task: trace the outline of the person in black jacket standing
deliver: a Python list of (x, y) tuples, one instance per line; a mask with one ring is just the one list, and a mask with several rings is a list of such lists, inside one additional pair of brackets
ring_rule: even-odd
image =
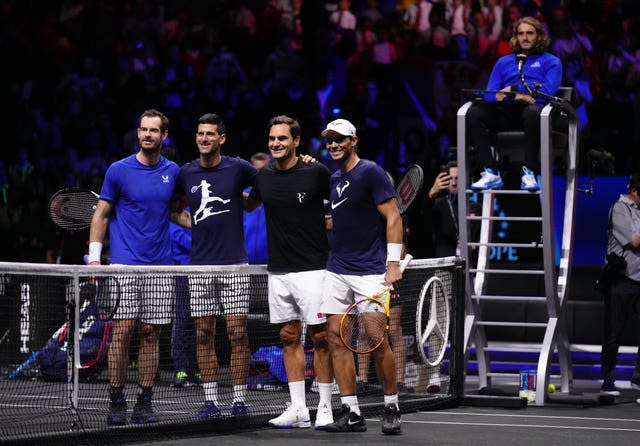
[(458, 212), (457, 205), (458, 170), (457, 163), (452, 161), (445, 165), (442, 170), (438, 175), (428, 193), (428, 198), (432, 203), (431, 214), (432, 239), (434, 251), (434, 257), (442, 257), (453, 256), (459, 254)]

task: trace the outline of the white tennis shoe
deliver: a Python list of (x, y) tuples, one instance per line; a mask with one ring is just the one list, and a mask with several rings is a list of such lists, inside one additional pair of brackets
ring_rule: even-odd
[(318, 407), (315, 422), (314, 428), (317, 430), (324, 430), (325, 426), (334, 422), (333, 415), (332, 411), (330, 406), (325, 403)]
[(303, 428), (310, 428), (311, 424), (309, 412), (309, 408), (295, 405), (291, 405), (279, 416), (268, 421), (269, 426), (280, 429)]
[(485, 170), (479, 174), (482, 176), (479, 180), (471, 184), (470, 188), (475, 191), (478, 191), (490, 189), (501, 189), (504, 185), (503, 181), (499, 172), (495, 172), (490, 168), (485, 168)]
[(527, 191), (534, 192), (540, 190), (540, 188), (535, 175), (533, 171), (529, 169), (525, 166), (522, 167), (523, 174), (521, 178), (521, 184), (520, 188)]

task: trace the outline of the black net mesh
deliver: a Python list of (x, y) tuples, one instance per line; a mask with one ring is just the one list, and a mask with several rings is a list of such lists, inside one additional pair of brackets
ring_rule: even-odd
[[(150, 434), (168, 438), (176, 435), (225, 432), (262, 426), (285, 409), (289, 396), (277, 326), (268, 322), (267, 273), (263, 266), (222, 267), (96, 267), (0, 263), (0, 443), (30, 443), (39, 438), (51, 442), (86, 441), (91, 444), (149, 439)], [(463, 264), (456, 258), (414, 260), (405, 272), (398, 298), (393, 300), (390, 342), (398, 363), (400, 411), (436, 410), (456, 404), (462, 393), (464, 301)], [(216, 323), (212, 328), (217, 362), (217, 399), (222, 412), (220, 418), (194, 422), (193, 417), (203, 405), (205, 392), (195, 354), (198, 347), (189, 302), (194, 293), (215, 305)], [(432, 338), (419, 348), (421, 333), (416, 333), (416, 312), (427, 283), (435, 275), (441, 280), (451, 316), (444, 358), (437, 367), (426, 365), (423, 357), (431, 358)], [(383, 412), (383, 396), (371, 359), (358, 355), (358, 397), (365, 416), (377, 416)], [(122, 375), (127, 409), (124, 426), (109, 426), (106, 421), (111, 406), (108, 355), (125, 357)], [(139, 394), (138, 377), (145, 376), (153, 382), (152, 410), (159, 421), (148, 424), (131, 424), (130, 419)], [(313, 348), (309, 339), (304, 339), (307, 364), (305, 375), (308, 406), (313, 416), (318, 403), (318, 388), (313, 369)], [(124, 334), (116, 319), (134, 316), (148, 323), (133, 322), (128, 352), (116, 351), (114, 339)], [(238, 391), (245, 394), (248, 415), (234, 416), (230, 407)], [(231, 345), (247, 345), (249, 351), (234, 362)], [(155, 334), (159, 337), (159, 351), (149, 350), (144, 341)], [(341, 407), (338, 388), (334, 386), (332, 405), (335, 412)], [(422, 318), (429, 319), (429, 305), (424, 307)], [(224, 317), (229, 313), (245, 313), (245, 316)], [(150, 334), (149, 327), (161, 328)], [(242, 335), (246, 319), (246, 338)]]

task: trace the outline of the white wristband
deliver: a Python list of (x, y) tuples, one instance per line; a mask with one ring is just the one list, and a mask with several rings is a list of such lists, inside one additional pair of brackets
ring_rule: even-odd
[(100, 242), (90, 242), (89, 245), (88, 263), (96, 262), (100, 262), (101, 257), (101, 253), (103, 244)]
[(401, 257), (402, 249), (402, 244), (400, 243), (388, 243), (387, 246), (387, 262), (399, 262)]

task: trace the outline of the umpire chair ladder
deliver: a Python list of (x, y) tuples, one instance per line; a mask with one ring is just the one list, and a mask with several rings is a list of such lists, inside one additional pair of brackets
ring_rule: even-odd
[[(540, 406), (544, 405), (553, 352), (557, 349), (562, 392), (570, 392), (573, 385), (570, 349), (566, 332), (563, 311), (567, 300), (573, 250), (575, 218), (575, 197), (577, 186), (577, 163), (579, 122), (576, 112), (569, 103), (558, 98), (544, 107), (540, 116), (540, 135), (541, 177), (539, 194), (540, 216), (522, 217), (513, 217), (494, 215), (494, 200), (497, 194), (532, 194), (531, 192), (516, 190), (489, 190), (478, 193), (482, 198), (482, 216), (469, 215), (469, 199), (473, 191), (460, 186), (458, 192), (459, 237), (462, 257), (467, 261), (465, 284), (466, 298), (466, 312), (464, 334), (465, 358), (467, 362), (472, 344), (475, 345), (478, 366), (479, 388), (491, 386), (492, 370), (485, 327), (516, 327), (545, 330), (541, 342), (535, 345), (537, 360), (537, 391), (533, 405)], [(553, 223), (552, 128), (552, 109), (559, 106), (569, 119), (566, 160), (566, 184), (561, 244), (557, 263)], [(482, 303), (491, 301), (508, 304), (531, 302), (541, 304), (546, 303), (546, 322), (531, 322), (524, 320), (482, 320)], [(495, 274), (503, 274), (517, 277), (536, 275), (543, 278), (545, 296), (486, 295), (488, 279), (495, 278)], [(542, 269), (529, 269), (525, 270), (492, 268), (489, 258), (492, 247), (501, 248), (510, 247), (542, 249)], [(542, 231), (529, 243), (499, 243), (494, 241), (492, 222), (515, 221), (539, 222)], [(468, 101), (457, 110), (457, 160), (462, 183), (468, 185), (466, 115), (473, 102)], [(469, 240), (469, 225), (472, 220), (480, 220), (480, 240)], [(477, 260), (474, 266), (471, 262), (473, 249), (477, 249)], [(506, 344), (517, 351), (517, 342)]]

